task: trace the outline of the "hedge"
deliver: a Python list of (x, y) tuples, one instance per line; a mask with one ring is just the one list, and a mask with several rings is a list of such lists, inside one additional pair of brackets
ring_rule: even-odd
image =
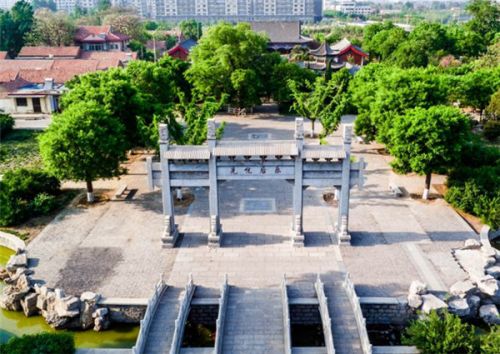
[(0, 345), (0, 353), (5, 354), (71, 354), (75, 352), (75, 348), (74, 339), (72, 335), (65, 333), (39, 333), (41, 334), (29, 335), (24, 335), (21, 337), (12, 337), (6, 344)]
[(34, 216), (44, 215), (54, 210), (57, 206), (56, 196), (60, 193), (60, 184), (59, 180), (43, 171), (21, 168), (14, 170), (8, 171), (0, 182), (0, 225), (5, 226), (18, 224)]

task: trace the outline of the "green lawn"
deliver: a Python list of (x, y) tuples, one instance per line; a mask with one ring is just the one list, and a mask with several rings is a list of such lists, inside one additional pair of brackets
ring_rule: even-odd
[(0, 174), (4, 174), (7, 170), (18, 167), (25, 167), (42, 168), (42, 161), (40, 157), (37, 136), (42, 133), (39, 131), (21, 129), (12, 131), (2, 138), (0, 146)]

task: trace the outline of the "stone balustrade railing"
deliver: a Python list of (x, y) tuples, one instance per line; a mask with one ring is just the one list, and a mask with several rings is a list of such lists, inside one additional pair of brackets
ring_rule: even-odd
[(146, 343), (147, 335), (149, 328), (157, 308), (162, 295), (165, 290), (166, 290), (167, 286), (162, 276), (160, 280), (155, 286), (155, 290), (151, 298), (149, 299), (144, 318), (140, 322), (140, 328), (138, 336), (135, 345), (132, 349), (132, 354), (142, 354)]
[(320, 314), (323, 326), (324, 336), (326, 349), (328, 354), (335, 354), (334, 342), (333, 337), (332, 327), (332, 323), (328, 308), (328, 300), (325, 294), (324, 288), (324, 284), (321, 280), (319, 274), (316, 281), (314, 284), (318, 300)]
[(226, 273), (223, 283), (221, 287), (219, 303), (219, 310), (218, 317), (216, 321), (216, 334), (214, 350), (214, 354), (221, 354), (222, 352), (223, 336), (225, 320), (227, 306), (227, 302), (229, 289), (227, 275)]
[(284, 338), (285, 354), (292, 354), (291, 333), (291, 327), (290, 320), (289, 305), (287, 289), (287, 284), (286, 277), (284, 274), (281, 286), (282, 303), (283, 309), (284, 333)]
[(345, 289), (353, 310), (361, 342), (362, 349), (364, 354), (372, 354), (372, 346), (369, 339), (367, 330), (366, 325), (366, 321), (363, 315), (359, 299), (357, 295), (353, 284), (348, 273), (347, 273), (344, 280), (343, 285)]
[(180, 351), (185, 324), (189, 313), (191, 301), (196, 287), (193, 283), (192, 275), (190, 273), (188, 282), (185, 288), (184, 296), (181, 301), (179, 310), (177, 318), (175, 321), (175, 326), (170, 350), (169, 354), (178, 354)]

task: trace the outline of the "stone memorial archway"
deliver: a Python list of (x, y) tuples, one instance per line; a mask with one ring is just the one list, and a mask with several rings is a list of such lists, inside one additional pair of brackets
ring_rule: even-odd
[(293, 183), (293, 213), (291, 242), (295, 246), (304, 246), (303, 221), (303, 192), (308, 187), (336, 187), (339, 196), (338, 219), (335, 229), (340, 243), (351, 243), (348, 226), (350, 189), (355, 186), (362, 187), (364, 163), (362, 159), (356, 163), (351, 162), (351, 136), (352, 126), (348, 125), (343, 126), (343, 145), (316, 145), (304, 144), (303, 118), (296, 118), (294, 140), (258, 141), (216, 141), (216, 124), (214, 120), (209, 120), (207, 137), (208, 145), (196, 146), (188, 146), (170, 145), (167, 125), (163, 124), (159, 125), (160, 147), (160, 163), (153, 163), (152, 158), (147, 159), (148, 180), (150, 188), (161, 187), (164, 218), (165, 223), (162, 237), (163, 247), (174, 247), (179, 234), (175, 221), (172, 189), (183, 187), (204, 187), (209, 189), (209, 206), (210, 226), (208, 236), (209, 246), (219, 247), (222, 235), (222, 227), (220, 221), (218, 183), (229, 180), (285, 180)]

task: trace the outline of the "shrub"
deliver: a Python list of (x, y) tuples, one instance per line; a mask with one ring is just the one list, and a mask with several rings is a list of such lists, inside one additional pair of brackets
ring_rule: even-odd
[(500, 353), (500, 326), (496, 326), (491, 329), (489, 333), (483, 336), (481, 342), (481, 353), (484, 354), (496, 354)]
[(421, 319), (412, 322), (406, 330), (402, 340), (404, 345), (414, 345), (420, 350), (422, 354), (433, 354), (438, 353), (442, 354), (453, 353), (459, 353), (463, 354), (479, 352), (479, 337), (475, 335), (475, 328), (469, 324), (463, 323), (459, 317), (447, 312), (440, 314), (434, 311), (428, 315)]
[(4, 136), (13, 129), (14, 124), (14, 120), (13, 117), (0, 111), (0, 136)]
[(0, 225), (9, 225), (21, 223), (30, 217), (39, 215), (43, 215), (53, 210), (56, 206), (55, 196), (60, 193), (60, 184), (59, 180), (43, 171), (37, 170), (31, 170), (22, 168), (8, 171), (0, 182)]
[(70, 354), (75, 352), (75, 346), (73, 336), (66, 333), (39, 333), (41, 334), (29, 335), (24, 335), (21, 337), (12, 337), (7, 343), (0, 346), (0, 353), (19, 354)]
[(484, 129), (483, 134), (485, 138), (491, 141), (495, 141), (500, 135), (500, 121), (494, 120), (488, 120), (484, 126)]

